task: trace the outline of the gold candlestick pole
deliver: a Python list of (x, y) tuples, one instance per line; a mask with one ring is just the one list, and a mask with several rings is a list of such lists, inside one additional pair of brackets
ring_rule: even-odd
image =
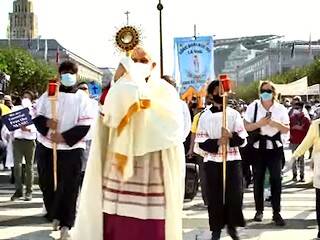
[[(220, 84), (219, 89), (220, 94), (223, 98), (222, 124), (222, 128), (227, 130), (227, 106), (228, 94), (230, 93), (231, 89), (231, 84), (230, 80), (226, 74), (220, 74), (219, 77)], [(225, 204), (226, 200), (226, 195), (227, 167), (227, 144), (229, 143), (223, 143), (222, 148), (223, 171), (223, 204)]]
[[(53, 80), (49, 82), (48, 91), (48, 96), (51, 103), (51, 118), (55, 123), (57, 120), (57, 111), (58, 91), (58, 84), (56, 80)], [(54, 191), (58, 190), (57, 189), (57, 143), (53, 142), (52, 141), (53, 157), (53, 169), (54, 187)], [(56, 133), (56, 129), (54, 129), (52, 131), (54, 135)]]

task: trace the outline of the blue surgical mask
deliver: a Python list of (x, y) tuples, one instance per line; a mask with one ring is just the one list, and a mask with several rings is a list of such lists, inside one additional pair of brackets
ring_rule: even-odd
[(260, 93), (260, 97), (262, 101), (267, 101), (272, 100), (273, 96), (273, 94), (272, 93), (262, 92), (264, 93)]
[(75, 85), (77, 80), (76, 81), (76, 76), (75, 74), (65, 73), (66, 74), (61, 74), (61, 81), (62, 85), (67, 86), (65, 87), (70, 87)]

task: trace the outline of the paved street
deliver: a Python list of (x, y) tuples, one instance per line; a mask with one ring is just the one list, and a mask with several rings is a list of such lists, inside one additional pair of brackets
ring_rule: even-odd
[[(256, 223), (249, 220), (255, 215), (252, 188), (246, 191), (244, 198), (244, 211), (245, 217), (248, 221), (247, 228), (240, 228), (240, 235), (241, 239), (262, 239), (288, 239), (292, 240), (297, 239), (314, 239), (317, 233), (315, 216), (315, 194), (311, 184), (310, 171), (310, 167), (307, 167), (307, 182), (294, 184), (291, 180), (291, 172), (286, 174), (284, 178), (284, 185), (282, 199), (282, 215), (287, 221), (287, 226), (284, 228), (275, 227), (271, 222), (271, 207), (266, 207), (264, 215), (264, 221), (261, 223)], [(10, 197), (14, 190), (14, 186), (8, 183), (9, 177), (9, 172), (0, 171), (0, 239), (33, 240), (46, 240), (58, 238), (58, 232), (52, 233), (50, 226), (42, 217), (43, 211), (42, 206), (41, 193), (37, 187), (32, 202), (26, 202), (22, 201), (11, 202)], [(184, 240), (210, 240), (210, 234), (208, 228), (207, 209), (203, 206), (200, 195), (199, 195), (191, 202), (186, 202), (184, 208), (184, 219), (183, 223), (184, 229)], [(223, 231), (223, 240), (231, 239)]]

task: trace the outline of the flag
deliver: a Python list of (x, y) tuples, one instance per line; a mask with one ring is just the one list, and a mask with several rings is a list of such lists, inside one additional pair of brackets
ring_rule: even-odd
[(56, 55), (56, 64), (58, 65), (60, 61), (60, 51), (59, 46), (57, 46)]
[(31, 51), (32, 47), (32, 41), (29, 35), (28, 37), (28, 49), (30, 49)]
[(312, 46), (311, 43), (312, 45), (311, 40), (311, 34), (310, 32), (309, 39), (309, 56), (312, 56)]
[(47, 39), (45, 39), (45, 43), (44, 56), (44, 60), (47, 61), (48, 51), (48, 44)]
[(7, 34), (6, 32), (8, 41), (8, 46), (11, 47), (11, 31), (10, 24), (8, 24), (7, 29)]
[(39, 52), (40, 48), (40, 37), (42, 36), (38, 36), (37, 43), (37, 52)]
[(295, 56), (295, 42), (292, 43), (291, 54), (291, 58), (294, 58)]

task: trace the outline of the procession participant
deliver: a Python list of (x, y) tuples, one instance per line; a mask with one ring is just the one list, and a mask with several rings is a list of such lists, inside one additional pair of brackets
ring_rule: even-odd
[[(293, 153), (299, 145), (304, 139), (308, 131), (310, 124), (310, 118), (306, 117), (303, 111), (304, 106), (303, 102), (297, 102), (293, 107), (293, 109), (292, 113), (290, 117), (290, 149), (291, 149)], [(300, 182), (305, 182), (304, 175), (304, 171), (305, 165), (304, 160), (304, 156), (300, 156), (293, 164), (292, 170), (293, 176), (292, 180), (295, 182), (297, 181), (297, 172), (298, 174), (297, 168), (299, 168), (300, 172)]]
[[(222, 98), (219, 94), (219, 81), (215, 80), (209, 84), (207, 92), (213, 96), (213, 106), (208, 110), (202, 113), (200, 117), (195, 142), (196, 142), (194, 151), (204, 157), (204, 166), (206, 177), (209, 220), (210, 229), (212, 232), (212, 240), (216, 240), (220, 239), (221, 231), (226, 224), (228, 234), (234, 239), (239, 239), (236, 227), (241, 226), (245, 226), (245, 222), (242, 211), (243, 192), (242, 177), (241, 158), (238, 147), (246, 144), (247, 133), (244, 127), (242, 119), (239, 112), (227, 106), (227, 124), (228, 128), (222, 128)], [(224, 196), (223, 186), (222, 145), (227, 143), (227, 161), (225, 203), (223, 202)]]
[[(86, 147), (84, 153), (82, 157), (82, 165), (81, 176), (80, 187), (82, 186), (83, 180), (85, 173), (85, 171), (89, 155), (89, 151), (90, 151), (93, 134), (93, 129), (91, 126), (89, 131), (83, 140), (85, 141)], [(86, 82), (80, 82), (78, 85), (78, 89), (84, 92), (87, 97), (88, 97), (89, 101), (90, 105), (91, 103), (90, 109), (92, 113), (91, 114), (95, 120), (99, 113), (99, 105), (98, 101), (92, 98), (90, 98), (89, 86), (88, 85)]]
[(101, 118), (98, 120), (80, 197), (80, 204), (73, 236), (73, 240), (91, 239), (100, 240), (121, 240), (125, 239), (136, 240), (152, 239), (157, 240), (182, 240), (183, 174), (181, 170), (184, 166), (184, 154), (182, 142), (182, 115), (179, 110), (180, 102), (176, 90), (165, 81), (154, 76), (153, 69), (155, 65), (146, 52), (141, 47), (134, 49), (131, 58), (127, 57), (121, 60), (119, 68), (123, 69), (123, 75), (117, 78), (115, 83), (110, 89), (106, 97)]
[(9, 95), (5, 95), (4, 98), (4, 104), (11, 109), (12, 109), (13, 105), (14, 107), (11, 96)]
[[(294, 106), (298, 103), (303, 103), (301, 96), (294, 96), (291, 102), (291, 108), (288, 109), (289, 118), (290, 117), (291, 117), (293, 113), (294, 109)], [(310, 116), (306, 108), (304, 107), (303, 106), (302, 111), (306, 117), (310, 119)]]
[(313, 170), (314, 174), (313, 181), (313, 185), (316, 191), (316, 215), (318, 226), (318, 230), (317, 239), (319, 239), (320, 237), (320, 130), (319, 132), (320, 124), (320, 120), (318, 119), (319, 120), (314, 120), (311, 124), (306, 136), (302, 142), (294, 152), (290, 164), (291, 164), (296, 161), (299, 157), (303, 156), (306, 151), (313, 147), (312, 157), (313, 163)]
[[(181, 99), (180, 100), (182, 110), (184, 123), (183, 127), (184, 131), (183, 142), (185, 142), (190, 132), (191, 126), (191, 117), (189, 109), (187, 103)], [(163, 78), (166, 81), (170, 84), (176, 89), (176, 83), (172, 76), (166, 75), (164, 75)]]
[[(271, 200), (273, 212), (273, 220), (277, 226), (284, 226), (285, 222), (280, 214), (281, 188), (281, 175), (283, 151), (283, 145), (281, 141), (281, 134), (286, 134), (289, 130), (289, 118), (287, 110), (285, 107), (276, 101), (276, 92), (274, 87), (271, 82), (266, 81), (261, 84), (259, 89), (260, 95), (260, 99), (251, 103), (248, 107), (244, 117), (246, 130), (249, 132), (256, 131), (253, 141), (253, 146), (256, 151), (255, 158), (253, 161), (254, 187), (254, 194), (256, 213), (254, 217), (254, 221), (261, 222), (263, 218), (264, 202), (264, 182), (266, 170), (268, 168), (270, 175), (271, 193), (272, 197)], [(256, 121), (254, 121), (255, 110), (257, 108)]]
[[(39, 133), (37, 148), (37, 158), (39, 177), (39, 184), (43, 194), (43, 198), (47, 213), (47, 218), (53, 221), (53, 227), (56, 231), (60, 225), (60, 240), (69, 239), (69, 230), (74, 224), (76, 209), (76, 205), (79, 188), (81, 172), (81, 160), (84, 153), (85, 146), (85, 142), (82, 140), (88, 132), (92, 121), (90, 114), (90, 104), (88, 104), (88, 99), (82, 91), (77, 91), (76, 84), (76, 76), (78, 69), (76, 64), (70, 61), (64, 61), (59, 67), (59, 71), (60, 85), (57, 100), (57, 110), (58, 108), (57, 120), (53, 120), (53, 114), (51, 111), (51, 102), (47, 92), (42, 95), (36, 105), (37, 117), (33, 120)], [(54, 189), (53, 162), (53, 143), (57, 143), (57, 190)]]
[(191, 159), (194, 158), (196, 159), (196, 163), (198, 164), (199, 168), (199, 174), (201, 189), (202, 198), (205, 206), (208, 206), (208, 203), (206, 191), (207, 186), (205, 174), (203, 157), (195, 153), (194, 152), (195, 139), (200, 117), (204, 111), (206, 111), (210, 109), (212, 105), (212, 97), (211, 93), (208, 93), (208, 88), (207, 90), (207, 94), (205, 102), (205, 108), (194, 116), (192, 123), (191, 130), (190, 144), (189, 147), (187, 154), (187, 158)]
[[(12, 202), (16, 200), (23, 196), (23, 176), (22, 171), (23, 167), (23, 158), (25, 161), (25, 166), (24, 170), (25, 174), (25, 182), (26, 188), (25, 197), (25, 201), (32, 201), (33, 179), (33, 169), (35, 146), (35, 142), (37, 135), (37, 131), (33, 123), (29, 126), (23, 126), (13, 132), (13, 140), (12, 145), (13, 149), (14, 169), (14, 175), (16, 191), (11, 198)], [(28, 108), (31, 115), (32, 107), (33, 93), (30, 91), (25, 91), (22, 98), (21, 105), (15, 106), (12, 109), (13, 112), (21, 110), (24, 108)]]

